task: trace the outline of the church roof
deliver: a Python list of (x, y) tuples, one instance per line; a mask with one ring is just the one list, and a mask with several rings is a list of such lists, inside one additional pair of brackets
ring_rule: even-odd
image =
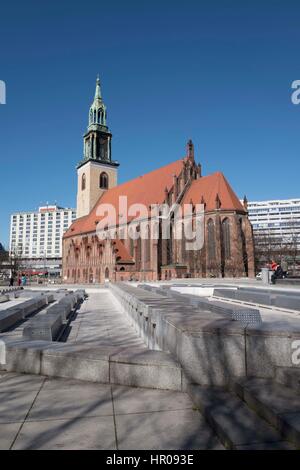
[(97, 216), (97, 211), (99, 204), (113, 204), (118, 214), (119, 196), (127, 196), (127, 208), (136, 203), (145, 205), (147, 207), (152, 204), (161, 203), (165, 200), (165, 188), (171, 189), (173, 182), (173, 174), (179, 175), (183, 166), (183, 158), (165, 166), (112, 188), (103, 193), (92, 210), (89, 215), (80, 218), (76, 220), (65, 234), (64, 238), (82, 233), (95, 232), (97, 223), (101, 217)]
[[(118, 218), (119, 212), (119, 196), (127, 196), (127, 208), (136, 203), (145, 205), (148, 209), (151, 204), (160, 204), (164, 202), (166, 188), (169, 190), (173, 185), (173, 175), (178, 176), (182, 170), (184, 160), (180, 159), (163, 167), (110, 189), (103, 193), (90, 213), (90, 214), (76, 220), (67, 231), (63, 237), (66, 238), (83, 233), (88, 233), (95, 232), (97, 224), (104, 214), (101, 216), (97, 215), (97, 210), (100, 204), (111, 204), (115, 207)], [(211, 175), (205, 176), (193, 181), (183, 198), (181, 204), (193, 202), (193, 204), (205, 202), (205, 211), (212, 211), (216, 209), (216, 200), (220, 201), (220, 209), (225, 210), (246, 211), (224, 176), (220, 171)], [(119, 256), (129, 261), (133, 258), (122, 252)]]
[(213, 174), (199, 178), (201, 179), (194, 180), (185, 195), (182, 202), (188, 204), (192, 199), (193, 204), (204, 202), (205, 204), (205, 211), (212, 211), (216, 209), (216, 199), (218, 198), (220, 202), (220, 209), (225, 210), (246, 211), (231, 187), (224, 175), (220, 171)]

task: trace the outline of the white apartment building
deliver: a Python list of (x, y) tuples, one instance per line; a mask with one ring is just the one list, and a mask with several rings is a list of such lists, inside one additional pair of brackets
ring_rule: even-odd
[(248, 202), (248, 206), (249, 218), (252, 223), (256, 247), (257, 251), (261, 253), (263, 258), (268, 258), (273, 257), (278, 261), (288, 261), (292, 270), (299, 270), (300, 258), (300, 199), (296, 199), (259, 201)]
[(54, 205), (48, 205), (40, 207), (38, 211), (30, 212), (19, 212), (11, 215), (10, 230), (10, 243), (9, 248), (11, 253), (24, 261), (26, 266), (34, 269), (38, 269), (42, 266), (46, 267), (46, 265), (53, 268), (54, 264), (50, 262), (56, 260), (55, 268), (58, 268), (58, 263), (61, 267), (62, 249), (62, 236), (76, 218), (76, 209), (64, 208)]
[(248, 206), (249, 218), (253, 226), (254, 234), (267, 233), (273, 237), (288, 241), (289, 240), (294, 240), (297, 236), (300, 245), (300, 199), (291, 199), (287, 200), (278, 200), (262, 201), (248, 202)]

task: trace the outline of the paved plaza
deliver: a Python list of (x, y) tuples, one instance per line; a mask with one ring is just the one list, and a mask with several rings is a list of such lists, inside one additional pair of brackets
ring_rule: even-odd
[[(295, 289), (270, 287), (241, 280), (223, 282), (187, 280), (179, 283), (159, 283), (147, 284), (123, 283), (106, 286), (86, 286), (86, 293), (71, 286), (61, 289), (44, 287), (9, 293), (11, 299), (1, 305), (0, 316), (2, 327), (0, 338), (6, 349), (6, 362), (0, 366), (0, 449), (89, 449), (126, 450), (141, 449), (164, 450), (255, 449), (294, 449), (300, 447), (300, 368), (292, 361), (293, 345), (300, 337), (300, 314), (299, 291)], [(44, 330), (66, 316), (56, 337), (44, 339)], [(256, 324), (243, 324), (242, 317), (232, 318), (235, 313), (252, 315), (260, 321)], [(28, 338), (24, 333), (31, 326), (33, 336)]]
[(222, 449), (223, 447), (186, 394), (177, 392), (95, 384), (72, 380), (58, 379), (50, 379), (45, 377), (1, 372), (0, 377), (0, 449), (111, 449)]

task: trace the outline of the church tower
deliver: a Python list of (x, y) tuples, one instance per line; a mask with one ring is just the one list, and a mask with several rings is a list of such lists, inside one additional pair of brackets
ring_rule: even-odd
[(111, 143), (112, 135), (109, 131), (106, 122), (107, 117), (106, 108), (102, 100), (100, 82), (99, 76), (97, 78), (95, 96), (89, 112), (89, 122), (86, 134), (84, 136), (84, 140), (83, 159), (78, 163), (77, 168), (78, 185), (77, 194), (77, 218), (89, 214), (92, 209), (103, 192), (117, 185), (118, 162), (112, 160), (111, 155)]

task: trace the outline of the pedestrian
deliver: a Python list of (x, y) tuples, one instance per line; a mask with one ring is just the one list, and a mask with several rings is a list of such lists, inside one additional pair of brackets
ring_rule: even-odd
[(11, 288), (14, 284), (14, 278), (12, 274), (9, 280), (9, 285)]
[(276, 261), (272, 260), (271, 263), (270, 267), (271, 265), (271, 270), (275, 272), (277, 268), (278, 265), (277, 265)]
[(285, 276), (284, 275), (281, 265), (273, 261), (271, 266), (273, 271), (273, 273), (271, 277), (271, 281), (273, 285), (274, 284), (276, 283), (276, 279), (281, 279)]

